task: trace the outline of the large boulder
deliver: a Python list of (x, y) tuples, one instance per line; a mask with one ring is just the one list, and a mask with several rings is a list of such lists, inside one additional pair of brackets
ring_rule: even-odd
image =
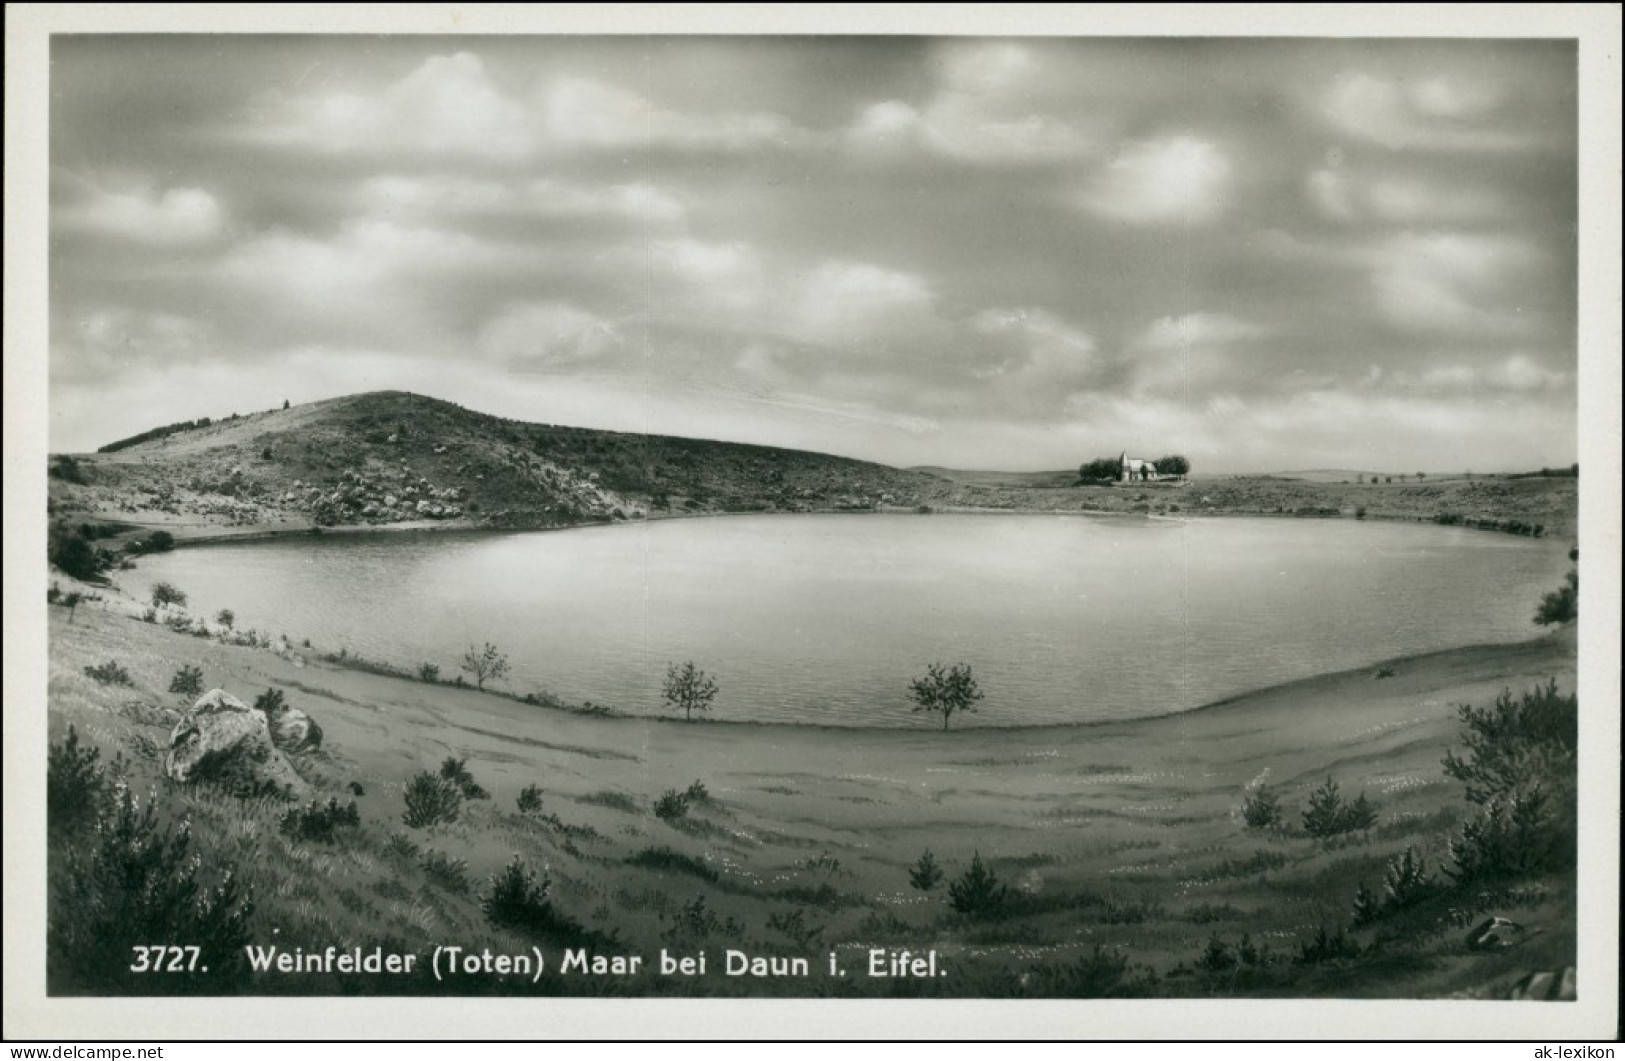
[(304, 712), (293, 708), (284, 708), (269, 720), (271, 736), (274, 744), (284, 752), (296, 752), (314, 749), (321, 745), (323, 734), (318, 724)]
[(165, 760), (165, 774), (181, 784), (202, 781), (218, 782), (240, 792), (264, 793), (273, 792), (301, 798), (309, 788), (274, 743), (266, 715), (218, 688), (207, 692), (188, 710), (173, 730)]

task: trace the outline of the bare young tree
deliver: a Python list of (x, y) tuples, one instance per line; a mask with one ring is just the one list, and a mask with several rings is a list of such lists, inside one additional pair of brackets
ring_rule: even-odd
[(500, 680), (510, 672), (510, 666), (507, 656), (503, 654), (492, 644), (487, 642), (481, 650), (471, 645), (461, 661), (460, 669), (474, 677), (478, 689), (483, 690), (484, 682), (488, 680)]
[(669, 706), (683, 710), (687, 721), (692, 721), (692, 711), (708, 709), (718, 690), (716, 682), (702, 670), (697, 669), (692, 661), (687, 661), (680, 667), (675, 664), (669, 664), (664, 687), (664, 699)]

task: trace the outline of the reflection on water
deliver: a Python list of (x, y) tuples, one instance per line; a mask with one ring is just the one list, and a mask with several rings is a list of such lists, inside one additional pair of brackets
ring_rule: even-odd
[(467, 644), (493, 641), (513, 659), (507, 687), (605, 703), (627, 712), (657, 712), (666, 663), (692, 659), (721, 685), (712, 718), (851, 725), (932, 725), (909, 711), (908, 682), (934, 660), (970, 662), (986, 696), (979, 713), (954, 725), (1009, 725), (1132, 717), (1186, 709), (1248, 689), (1400, 655), (1472, 643), (1521, 640), (1540, 632), (1529, 622), (1537, 603), (1567, 570), (1566, 545), (1452, 528), (1348, 521), (1232, 519), (1181, 522), (1034, 516), (732, 516), (546, 533), (338, 535), (192, 549), (147, 559), (123, 580), (134, 592), (165, 578), (189, 592), (195, 615), (231, 607), (240, 628), (253, 627), (403, 665), (435, 661), (448, 679)]

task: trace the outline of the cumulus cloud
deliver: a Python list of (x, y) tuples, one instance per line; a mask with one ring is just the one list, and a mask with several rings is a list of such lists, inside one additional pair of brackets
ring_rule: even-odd
[(55, 221), (64, 228), (81, 230), (161, 248), (180, 248), (209, 242), (220, 234), (224, 223), (224, 212), (213, 195), (200, 188), (180, 187), (160, 192), (150, 188), (116, 192), (92, 190), (79, 203), (65, 208), (56, 215)]
[(1456, 183), (1449, 186), (1411, 174), (1362, 174), (1328, 166), (1311, 172), (1305, 182), (1308, 198), (1325, 219), (1346, 223), (1380, 222), (1399, 225), (1442, 224), (1496, 220), (1507, 216), (1507, 207), (1497, 195), (1485, 189)]
[(345, 344), (391, 345), (402, 349), (425, 350), (443, 344), (457, 316), (467, 312), (466, 301), (487, 287), (542, 266), (554, 256), (547, 248), (503, 245), (460, 231), (363, 215), (347, 221), (328, 237), (280, 229), (258, 235), (231, 249), (207, 278), (209, 285), (223, 287), (239, 325), (254, 334), (292, 336), (305, 343), (326, 335)]
[(1382, 243), (1371, 252), (1373, 263), (1372, 283), (1377, 307), (1393, 325), (1419, 332), (1494, 336), (1527, 333), (1535, 324), (1520, 303), (1518, 279), (1534, 260), (1534, 252), (1524, 242), (1511, 237), (1440, 232), (1423, 234), (1405, 233)]
[(1095, 338), (1052, 314), (1037, 308), (1017, 309), (998, 308), (981, 311), (968, 324), (978, 347), (976, 376), (1022, 389), (1074, 389), (1093, 376), (1100, 367)]
[(605, 149), (660, 147), (734, 152), (770, 145), (789, 147), (805, 143), (813, 135), (781, 115), (763, 111), (690, 114), (664, 108), (629, 89), (603, 81), (581, 77), (563, 77), (550, 84), (542, 93), (546, 132), (553, 142), (570, 146)]
[[(1281, 466), (1275, 455), (1343, 446), (1391, 418), (1501, 402), (1499, 420), (1441, 420), (1481, 432), (1469, 445), (1488, 453), (1512, 408), (1563, 418), (1574, 403), (1574, 70), (1563, 42), (1039, 39), (468, 38), (148, 40), (140, 54), (76, 36), (53, 45), (51, 359), (65, 401), (51, 422), (65, 443), (96, 442), (101, 423), (57, 414), (95, 383), (184, 364), (221, 364), (220, 395), (263, 390), (275, 367), (331, 391), (398, 385), (583, 425), (665, 426), (931, 464), (971, 458), (984, 465), (1065, 467), (1102, 440), (1157, 449), (1180, 433), (1235, 468)], [(220, 411), (155, 403), (151, 423)], [(1495, 144), (1542, 149), (1501, 159)], [(1298, 396), (1344, 392), (1347, 404)]]
[(430, 57), (408, 75), (378, 92), (341, 91), (295, 96), (269, 95), (262, 99), (260, 120), (248, 136), (273, 145), (301, 147), (333, 155), (458, 155), (493, 161), (515, 161), (529, 156), (537, 147), (531, 117), (523, 107), (507, 97), (488, 75), (483, 60), (468, 51)]
[(619, 329), (610, 321), (572, 305), (554, 302), (538, 302), (509, 306), (497, 317), (484, 326), (479, 335), (478, 346), (487, 355), (519, 370), (540, 370), (596, 361), (625, 348), (625, 341)]
[(1157, 351), (1182, 350), (1194, 347), (1220, 346), (1258, 338), (1268, 334), (1270, 329), (1260, 324), (1240, 319), (1228, 314), (1212, 312), (1198, 312), (1177, 316), (1165, 316), (1152, 323), (1134, 344), (1141, 349)]
[(646, 287), (647, 296), (678, 308), (698, 309), (708, 313), (725, 312), (734, 325), (745, 323), (749, 315), (760, 308), (767, 295), (766, 268), (755, 248), (741, 241), (709, 241), (686, 237), (653, 239), (642, 246), (627, 248), (621, 256), (641, 265), (650, 282)]
[(899, 98), (865, 105), (845, 132), (847, 145), (862, 154), (883, 155), (921, 150), (968, 163), (1016, 164), (1081, 157), (1093, 147), (1092, 139), (1071, 121), (1047, 110), (1046, 73), (1027, 47), (1012, 41), (959, 43), (943, 48), (935, 87), (918, 106)]
[(1391, 382), (1421, 390), (1445, 393), (1470, 393), (1495, 392), (1532, 393), (1570, 388), (1574, 382), (1573, 373), (1549, 368), (1530, 354), (1520, 353), (1487, 364), (1479, 365), (1460, 363), (1435, 366), (1419, 373), (1397, 372)]
[(864, 262), (825, 261), (803, 280), (790, 312), (790, 333), (807, 342), (834, 347), (857, 348), (872, 353), (888, 348), (930, 342), (943, 333), (944, 324), (937, 315), (935, 297), (928, 283), (920, 276)]
[(683, 203), (670, 192), (648, 181), (606, 184), (587, 184), (549, 176), (515, 183), (450, 173), (404, 175), (390, 174), (367, 178), (361, 183), (357, 202), (366, 212), (427, 217), (456, 217), (460, 215), (503, 215), (566, 219), (616, 219), (641, 225), (680, 226), (687, 215)]
[(1232, 176), (1231, 161), (1213, 144), (1195, 136), (1183, 135), (1129, 145), (1098, 173), (1084, 197), (1085, 207), (1109, 219), (1135, 224), (1200, 223), (1213, 220), (1223, 212)]
[(111, 304), (88, 307), (70, 316), (63, 326), (53, 329), (52, 344), (57, 351), (71, 356), (53, 358), (53, 378), (60, 383), (76, 383), (140, 370), (157, 361), (193, 364), (217, 351), (220, 337), (210, 324), (179, 313)]
[(1357, 71), (1339, 76), (1322, 100), (1322, 111), (1333, 127), (1343, 132), (1391, 149), (1504, 150), (1528, 145), (1528, 136), (1490, 121), (1504, 101), (1505, 87), (1479, 77), (1439, 75), (1416, 81), (1381, 77)]
[(1234, 350), (1271, 334), (1268, 326), (1219, 312), (1197, 312), (1157, 319), (1129, 343), (1133, 383), (1138, 393), (1189, 394), (1194, 387), (1210, 395), (1215, 387), (1235, 384), (1247, 376)]

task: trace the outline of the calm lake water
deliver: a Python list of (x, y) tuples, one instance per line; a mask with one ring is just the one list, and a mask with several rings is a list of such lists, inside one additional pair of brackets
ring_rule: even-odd
[(341, 535), (194, 548), (147, 559), (123, 581), (136, 593), (162, 578), (187, 591), (194, 615), (232, 608), (238, 624), (401, 665), (435, 661), (449, 680), (469, 643), (493, 642), (510, 656), (514, 670), (502, 687), (606, 704), (628, 713), (658, 713), (666, 664), (692, 659), (721, 685), (711, 718), (858, 726), (931, 726), (941, 721), (911, 712), (908, 683), (934, 661), (970, 663), (986, 696), (978, 714), (954, 719), (954, 725), (1015, 725), (1135, 717), (1180, 711), (1249, 689), (1396, 656), (1468, 644), (1517, 641), (1539, 633), (1530, 617), (1568, 568), (1567, 544), (1435, 526), (1324, 520), (1221, 519), (1178, 521), (1040, 516), (779, 516), (663, 521), (546, 533)]

